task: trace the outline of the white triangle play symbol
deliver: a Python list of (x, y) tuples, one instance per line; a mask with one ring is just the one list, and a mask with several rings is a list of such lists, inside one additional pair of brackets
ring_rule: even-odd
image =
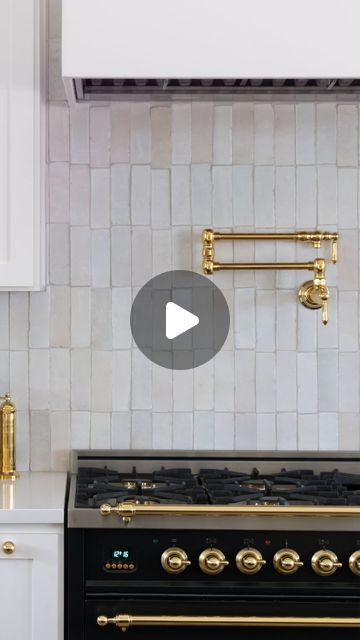
[(172, 302), (168, 302), (166, 305), (166, 337), (171, 340), (191, 329), (199, 324), (199, 317), (195, 315), (178, 305)]

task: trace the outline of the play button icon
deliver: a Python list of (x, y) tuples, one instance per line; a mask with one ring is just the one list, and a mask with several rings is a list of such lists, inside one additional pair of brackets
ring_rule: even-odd
[(147, 281), (137, 294), (132, 305), (130, 322), (133, 337), (136, 344), (145, 356), (158, 365), (171, 369), (189, 369), (197, 367), (212, 359), (223, 345), (228, 334), (230, 322), (229, 309), (224, 296), (220, 290), (210, 279), (191, 271), (176, 270), (163, 273)]
[(185, 309), (173, 302), (168, 302), (166, 305), (166, 337), (171, 340), (193, 328), (194, 327), (199, 324), (199, 318)]

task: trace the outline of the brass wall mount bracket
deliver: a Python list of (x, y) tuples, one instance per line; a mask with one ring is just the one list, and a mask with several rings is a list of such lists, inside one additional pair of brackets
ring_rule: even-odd
[(227, 263), (215, 261), (215, 242), (221, 240), (268, 240), (277, 241), (282, 240), (311, 243), (314, 248), (320, 248), (323, 242), (331, 242), (331, 263), (336, 264), (338, 257), (338, 242), (339, 236), (338, 232), (333, 232), (316, 230), (312, 231), (301, 231), (290, 233), (231, 233), (216, 231), (212, 229), (205, 229), (202, 234), (202, 267), (204, 274), (209, 275), (221, 270), (244, 270), (248, 269), (277, 270), (312, 270), (314, 274), (313, 280), (306, 281), (300, 288), (298, 292), (300, 302), (308, 309), (322, 309), (322, 321), (325, 326), (328, 321), (328, 308), (329, 290), (326, 283), (326, 262), (324, 258), (317, 258), (313, 261), (306, 262), (272, 263)]

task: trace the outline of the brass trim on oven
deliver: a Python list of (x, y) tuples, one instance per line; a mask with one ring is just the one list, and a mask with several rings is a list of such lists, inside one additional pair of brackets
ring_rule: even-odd
[(176, 505), (158, 504), (160, 505), (148, 504), (137, 505), (123, 502), (115, 506), (105, 503), (100, 506), (100, 512), (102, 516), (108, 516), (112, 514), (116, 514), (126, 523), (130, 522), (133, 517), (137, 516), (215, 516), (219, 517), (226, 516), (273, 516), (277, 517), (282, 516), (315, 517), (360, 517), (360, 506), (298, 506), (292, 505), (288, 506), (266, 505), (187, 505), (182, 504)]
[(157, 626), (165, 627), (172, 626), (177, 627), (196, 626), (203, 627), (207, 626), (212, 627), (306, 627), (329, 628), (360, 628), (360, 617), (317, 617), (281, 616), (202, 616), (180, 615), (141, 615), (119, 614), (111, 618), (104, 615), (98, 616), (97, 621), (98, 626), (104, 627), (110, 624), (124, 631), (133, 626)]

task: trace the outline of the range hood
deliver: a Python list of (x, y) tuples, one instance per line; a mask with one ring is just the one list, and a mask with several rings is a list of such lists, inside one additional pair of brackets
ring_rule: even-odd
[(360, 18), (360, 0), (62, 0), (62, 74), (69, 102), (93, 100), (150, 98), (161, 99), (200, 97), (233, 99), (248, 93), (359, 93), (360, 89), (360, 41), (358, 33)]

